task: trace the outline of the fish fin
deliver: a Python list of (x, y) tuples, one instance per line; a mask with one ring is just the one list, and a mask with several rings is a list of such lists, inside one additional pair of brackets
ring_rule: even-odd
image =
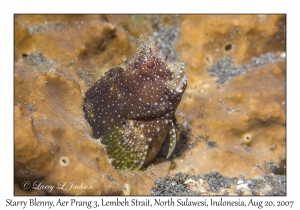
[(179, 124), (176, 119), (175, 117), (173, 120), (174, 126), (175, 124), (176, 136), (176, 140), (177, 142), (180, 138), (181, 129)]
[(132, 120), (127, 120), (121, 129), (116, 129), (112, 132), (108, 134), (101, 136), (101, 142), (106, 146), (108, 155), (110, 159), (112, 159), (111, 163), (116, 169), (121, 170), (127, 169), (128, 170), (136, 170), (140, 169), (143, 165), (147, 154), (148, 147), (151, 141), (147, 140), (144, 131), (142, 124), (136, 122)]
[(105, 145), (107, 152), (110, 158), (116, 153), (118, 153), (122, 148), (122, 147), (119, 142), (120, 142), (122, 136), (121, 133), (121, 129), (116, 129), (111, 132), (101, 136), (99, 139), (100, 139), (101, 143)]
[(180, 128), (178, 123), (176, 119), (174, 117), (174, 119), (169, 121), (169, 133), (170, 143), (168, 153), (166, 158), (169, 158), (173, 151), (174, 151), (176, 144), (177, 140), (178, 141), (180, 137)]

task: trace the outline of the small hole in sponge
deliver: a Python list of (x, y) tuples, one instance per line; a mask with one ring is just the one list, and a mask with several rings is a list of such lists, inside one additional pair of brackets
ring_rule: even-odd
[(250, 134), (246, 134), (243, 136), (242, 143), (243, 144), (249, 145), (251, 142), (251, 135)]
[(208, 66), (212, 66), (213, 64), (213, 57), (209, 54), (208, 55), (207, 54), (205, 58), (205, 62)]
[(226, 54), (227, 53), (231, 53), (233, 49), (233, 44), (229, 42), (228, 42), (226, 43), (225, 43), (223, 48)]
[(60, 165), (65, 167), (69, 165), (69, 161), (68, 157), (61, 157), (59, 163), (60, 161)]
[(126, 183), (125, 183), (123, 187), (123, 195), (125, 195), (129, 196), (131, 193), (131, 189), (132, 189), (130, 185)]
[(227, 51), (231, 50), (232, 46), (231, 44), (227, 44), (227, 46), (226, 44), (224, 49)]

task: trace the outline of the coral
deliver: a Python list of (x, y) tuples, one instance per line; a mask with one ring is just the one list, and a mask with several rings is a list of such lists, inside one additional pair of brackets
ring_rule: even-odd
[[(14, 93), (15, 111), (14, 161), (15, 195), (150, 195), (156, 181), (164, 179), (171, 185), (178, 173), (185, 174), (189, 178), (176, 182), (187, 195), (194, 189), (202, 189), (202, 194), (229, 194), (224, 189), (245, 189), (232, 193), (250, 194), (285, 195), (286, 147), (286, 122), (285, 15), (181, 15), (177, 16), (93, 15), (15, 15), (15, 52)], [(122, 55), (130, 57), (136, 53), (137, 37), (146, 32), (152, 34), (158, 44), (166, 50), (177, 51), (169, 56), (185, 63), (185, 69), (189, 77), (188, 85), (176, 113), (176, 117), (182, 130), (180, 138), (172, 155), (166, 160), (169, 142), (165, 142), (158, 156), (147, 166), (138, 171), (132, 172), (115, 170), (111, 165), (104, 146), (98, 141), (92, 138), (92, 130), (84, 117), (83, 106), (84, 94), (99, 76), (122, 61)], [(216, 175), (222, 180), (237, 180), (239, 187), (228, 188), (220, 181), (212, 191), (210, 182)], [(57, 188), (58, 184), (68, 186), (71, 182), (87, 187), (68, 190)], [(40, 186), (40, 190), (33, 189), (29, 190), (22, 189), (22, 184), (26, 181)], [(55, 186), (52, 190), (45, 187), (51, 185)], [(273, 183), (270, 189), (269, 183)]]
[[(136, 182), (144, 183), (148, 179), (154, 182), (153, 178), (166, 173), (158, 171), (150, 178), (146, 178), (150, 173), (154, 173), (155, 169), (149, 170), (142, 172), (130, 173), (123, 175), (115, 170), (109, 163), (105, 148), (97, 141), (91, 138), (91, 129), (85, 119), (82, 108), (83, 104), (83, 96), (79, 84), (75, 81), (56, 72), (51, 72), (40, 74), (27, 68), (21, 63), (17, 63), (15, 67), (15, 143), (15, 178), (17, 183), (21, 184), (25, 181), (35, 182), (40, 181), (45, 185), (53, 185), (57, 186), (63, 182), (67, 182), (66, 189), (72, 181), (79, 185), (83, 184), (93, 188), (65, 190), (55, 188), (50, 192), (46, 190), (42, 191), (37, 191), (42, 194), (85, 195), (103, 195), (108, 194), (113, 195), (128, 194), (128, 190), (129, 186), (134, 186)], [(144, 187), (132, 188), (131, 194), (140, 194)], [(31, 104), (36, 109), (28, 109), (27, 104)], [(19, 190), (16, 194), (25, 194), (28, 192)], [(145, 188), (150, 188), (146, 184)]]
[(63, 68), (57, 68), (66, 75), (73, 73), (72, 77), (78, 76), (84, 80), (87, 85), (91, 85), (102, 74), (118, 63), (122, 61), (121, 57), (125, 54), (134, 55), (135, 43), (129, 41), (128, 34), (120, 27), (116, 31), (116, 26), (106, 21), (105, 15), (15, 15), (15, 57), (17, 61), (25, 54), (30, 54), (34, 52), (40, 52), (49, 60), (58, 59), (58, 63)]
[(182, 21), (180, 34), (180, 38), (177, 42), (177, 48), (180, 53), (181, 51), (181, 59), (194, 70), (203, 73), (204, 71), (203, 67), (207, 65), (207, 60), (211, 63), (215, 63), (223, 57), (229, 55), (234, 58), (235, 64), (242, 64), (249, 63), (253, 57), (259, 57), (264, 54), (281, 51), (285, 51), (286, 42), (285, 41), (285, 15), (242, 15), (238, 16), (232, 15), (183, 15), (179, 17)]
[[(266, 161), (271, 160), (278, 163), (285, 158), (285, 149), (286, 145), (285, 138), (285, 84), (284, 80), (280, 79), (272, 73), (276, 69), (284, 74), (285, 69), (283, 63), (272, 63), (247, 72), (244, 76), (231, 79), (226, 85), (221, 88), (213, 88), (206, 90), (201, 85), (194, 87), (194, 90), (183, 96), (189, 99), (187, 103), (184, 97), (183, 102), (179, 108), (183, 115), (181, 125), (189, 124), (191, 128), (188, 134), (189, 144), (194, 144), (197, 149), (184, 151), (183, 155), (174, 159), (175, 165), (184, 163), (185, 168), (173, 169), (176, 173), (180, 172), (207, 173), (212, 170), (216, 170), (220, 171), (227, 176), (237, 176), (240, 174), (247, 174), (248, 177), (263, 177), (264, 173), (257, 165), (264, 167)], [(205, 145), (211, 142), (217, 145), (209, 148)], [(272, 145), (276, 146), (274, 150), (270, 149)], [(195, 112), (199, 114), (195, 118)], [(214, 164), (210, 164), (213, 159)], [(197, 94), (203, 90), (201, 94)], [(200, 113), (204, 113), (201, 117)]]

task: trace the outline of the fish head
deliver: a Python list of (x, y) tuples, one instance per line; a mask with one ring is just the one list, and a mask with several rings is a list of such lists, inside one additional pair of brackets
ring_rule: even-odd
[(136, 55), (119, 65), (124, 70), (121, 85), (124, 99), (124, 103), (122, 103), (122, 109), (127, 119), (131, 119), (144, 120), (172, 118), (184, 92), (187, 84), (188, 77), (184, 70), (184, 64), (176, 61), (169, 61), (166, 55), (150, 42), (148, 40), (141, 44)]

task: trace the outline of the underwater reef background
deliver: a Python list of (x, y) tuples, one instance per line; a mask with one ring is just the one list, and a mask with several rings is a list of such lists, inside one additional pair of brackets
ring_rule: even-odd
[[(15, 195), (260, 195), (286, 195), (286, 41), (286, 15), (15, 15), (14, 31), (14, 165)], [(84, 116), (83, 107), (84, 92), (105, 72), (122, 61), (122, 56), (130, 57), (135, 54), (139, 36), (146, 33), (153, 37), (156, 45), (165, 53), (169, 53), (168, 57), (184, 63), (189, 79), (187, 87), (176, 113), (182, 132), (174, 152), (169, 159), (165, 159), (169, 143), (164, 144), (159, 154), (149, 165), (138, 171), (117, 171), (110, 163), (104, 147), (100, 142), (92, 138), (92, 131)], [(67, 190), (61, 189), (27, 190), (22, 188), (22, 182), (27, 181), (33, 183), (38, 180), (45, 185), (57, 185), (62, 182), (75, 182), (80, 185), (93, 187)]]

